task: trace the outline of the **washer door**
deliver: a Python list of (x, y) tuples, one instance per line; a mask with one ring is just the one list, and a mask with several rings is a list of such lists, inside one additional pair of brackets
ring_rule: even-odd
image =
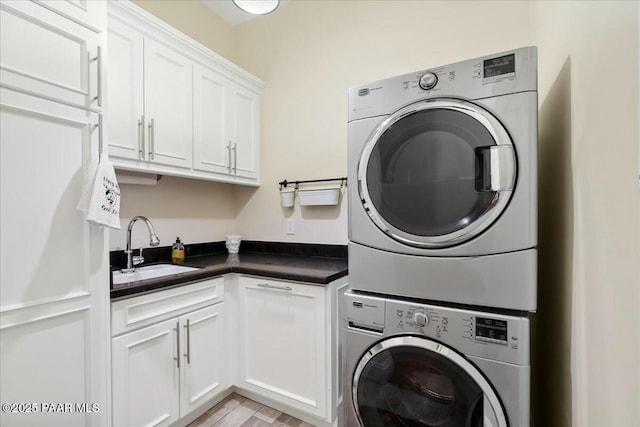
[(352, 385), (354, 408), (362, 427), (418, 427), (429, 426), (452, 427), (503, 427), (508, 425), (502, 406), (492, 387), (474, 365), (454, 350), (424, 337), (402, 336), (386, 339), (376, 344), (366, 352), (355, 369)]
[(397, 111), (378, 126), (367, 142), (358, 166), (358, 186), (361, 200), (365, 209), (376, 226), (396, 240), (408, 245), (427, 248), (439, 248), (457, 245), (473, 238), (488, 228), (506, 207), (515, 184), (516, 176), (516, 155), (512, 141), (504, 127), (491, 113), (472, 103), (454, 99), (439, 99), (417, 102)]

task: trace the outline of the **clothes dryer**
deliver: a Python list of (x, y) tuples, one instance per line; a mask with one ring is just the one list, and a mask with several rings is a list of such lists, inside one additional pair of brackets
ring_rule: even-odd
[(530, 405), (529, 318), (429, 305), (409, 300), (388, 299), (350, 292), (346, 296), (346, 320), (344, 324), (345, 347), (344, 368), (348, 379), (343, 388), (346, 427), (413, 427), (430, 426), (453, 427), (519, 427), (529, 425)]
[(351, 88), (349, 92), (348, 157), (348, 181), (355, 184), (349, 194), (349, 267), (351, 287), (387, 294), (518, 310), (536, 310), (537, 180), (537, 51), (535, 47), (527, 47), (458, 63), (436, 67)]

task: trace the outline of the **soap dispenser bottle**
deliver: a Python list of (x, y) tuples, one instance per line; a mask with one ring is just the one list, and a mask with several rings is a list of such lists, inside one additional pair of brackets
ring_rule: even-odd
[(183, 263), (185, 258), (185, 250), (184, 246), (181, 242), (179, 237), (177, 237), (176, 241), (172, 246), (172, 262), (175, 263)]

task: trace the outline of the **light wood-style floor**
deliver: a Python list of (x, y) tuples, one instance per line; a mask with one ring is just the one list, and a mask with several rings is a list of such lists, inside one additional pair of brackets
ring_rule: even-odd
[(278, 411), (237, 394), (233, 393), (213, 407), (187, 427), (299, 427), (313, 427), (312, 425)]

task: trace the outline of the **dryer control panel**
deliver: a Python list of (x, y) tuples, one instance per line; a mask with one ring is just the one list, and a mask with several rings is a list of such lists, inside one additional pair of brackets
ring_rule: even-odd
[(399, 108), (411, 103), (432, 98), (461, 98), (471, 100), (529, 91), (537, 91), (537, 48), (532, 46), (498, 53), (442, 66), (437, 66), (353, 87), (349, 91), (349, 121), (390, 114)]

